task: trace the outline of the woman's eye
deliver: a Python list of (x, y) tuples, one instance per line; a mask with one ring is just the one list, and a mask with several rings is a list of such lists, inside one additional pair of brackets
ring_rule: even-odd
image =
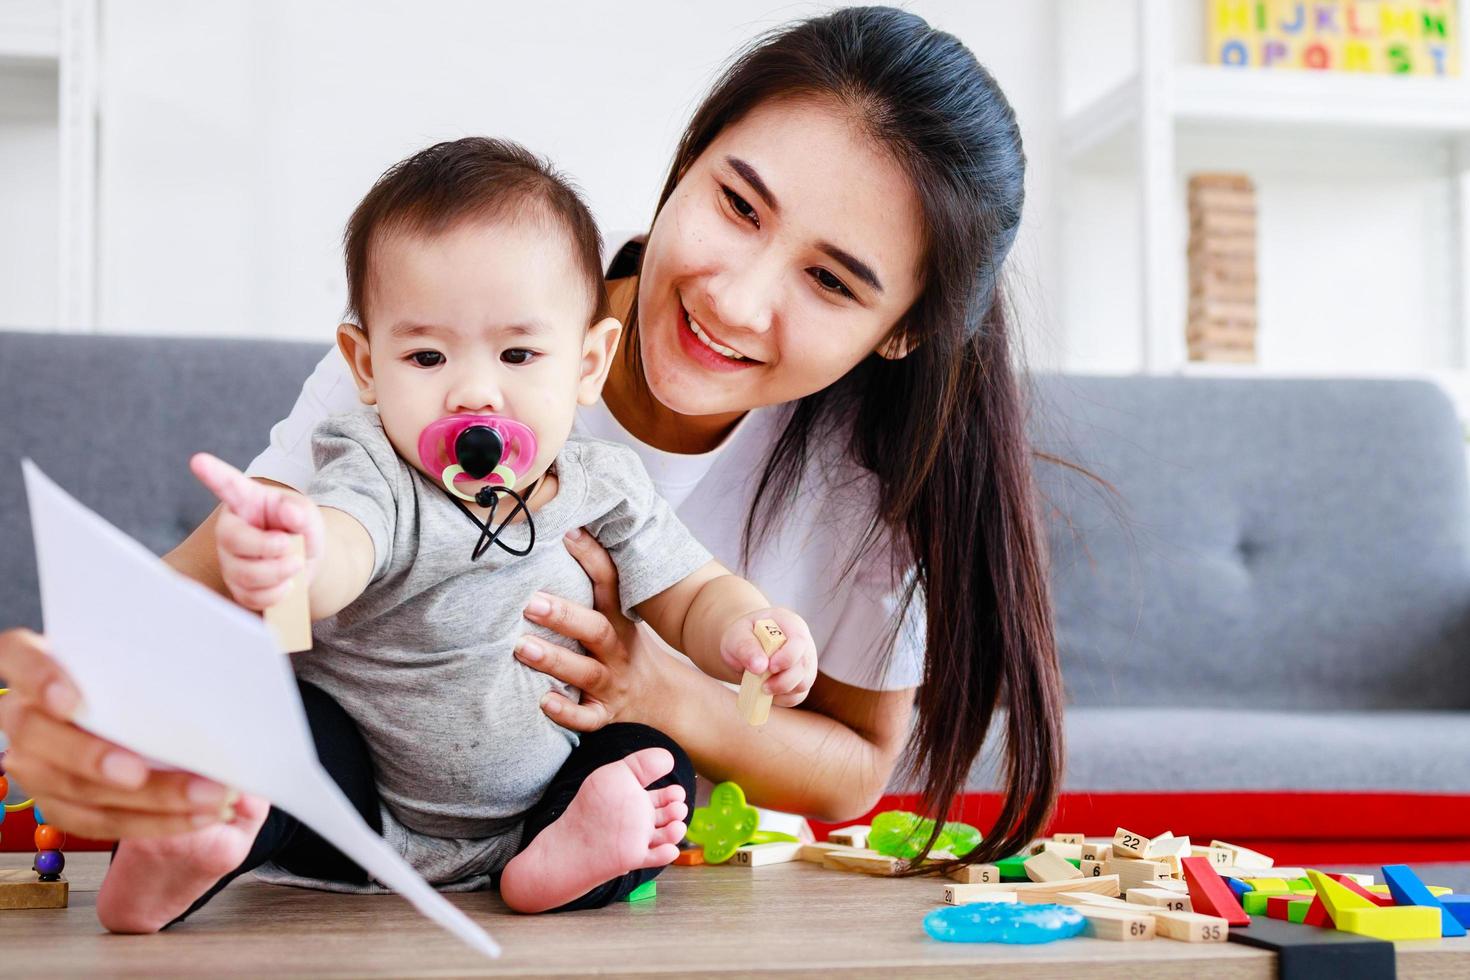
[(840, 279), (828, 270), (821, 268), (817, 268), (812, 272), (820, 287), (827, 291), (850, 297), (854, 296)]
[(419, 351), (409, 355), (409, 359), (418, 365), (427, 368), (439, 365), (444, 362), (444, 357), (441, 352), (433, 351)]
[(722, 190), (732, 209), (743, 219), (759, 228), (759, 218), (753, 207), (738, 194), (729, 188), (722, 186)]
[(519, 365), (527, 363), (534, 358), (536, 352), (525, 349), (509, 349), (502, 353), (502, 360), (506, 363), (514, 365)]

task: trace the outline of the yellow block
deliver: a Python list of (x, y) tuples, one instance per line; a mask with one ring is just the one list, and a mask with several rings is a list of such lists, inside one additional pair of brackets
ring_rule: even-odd
[[(1438, 897), (1443, 895), (1452, 893), (1452, 889), (1446, 886), (1425, 886), (1432, 896)], [(1376, 894), (1387, 895), (1391, 895), (1391, 889), (1385, 884), (1373, 885), (1366, 886), (1366, 890)]]
[(1332, 914), (1337, 930), (1384, 940), (1406, 940), (1439, 938), (1442, 933), (1442, 909), (1425, 906), (1397, 906), (1393, 907), (1347, 908)]
[(1368, 899), (1354, 892), (1319, 871), (1308, 870), (1307, 874), (1331, 917), (1342, 929), (1340, 915), (1344, 912), (1356, 909), (1378, 909), (1376, 905)]
[(1249, 879), (1242, 879), (1245, 883), (1251, 885), (1254, 890), (1264, 892), (1274, 892), (1285, 893), (1291, 890), (1288, 882), (1281, 878), (1251, 878)]

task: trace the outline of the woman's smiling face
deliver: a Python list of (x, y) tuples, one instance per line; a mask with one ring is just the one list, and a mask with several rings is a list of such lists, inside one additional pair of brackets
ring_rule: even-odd
[(639, 287), (639, 343), (647, 384), (659, 403), (683, 416), (720, 415), (794, 400), (829, 386), (879, 347), (919, 294), (923, 237), (920, 200), (899, 164), (834, 103), (814, 100), (782, 100), (763, 104), (724, 130), (691, 165), (660, 212), (647, 241)]

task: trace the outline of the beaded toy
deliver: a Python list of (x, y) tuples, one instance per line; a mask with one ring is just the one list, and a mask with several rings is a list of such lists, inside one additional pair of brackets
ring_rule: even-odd
[[(40, 883), (61, 883), (60, 905), (64, 907), (66, 900), (65, 882), (61, 875), (65, 865), (64, 853), (65, 833), (58, 828), (44, 822), (43, 814), (31, 798), (15, 804), (4, 804), (0, 812), (0, 832), (3, 832), (4, 819), (9, 813), (32, 809), (36, 825), (33, 840), (37, 852), (32, 867)], [(16, 880), (22, 873), (0, 872), (0, 909), (42, 907), (56, 907), (55, 889), (35, 889), (34, 884)], [(4, 753), (0, 751), (0, 804), (11, 791), (4, 765)], [(18, 887), (25, 891), (25, 897), (18, 896), (14, 902), (8, 900), (4, 889)], [(8, 689), (0, 687), (0, 695), (8, 694)]]

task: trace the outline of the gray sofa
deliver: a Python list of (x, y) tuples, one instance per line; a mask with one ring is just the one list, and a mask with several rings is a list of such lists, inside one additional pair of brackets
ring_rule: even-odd
[[(1306, 842), (1325, 819), (1319, 839), (1434, 840), (1470, 845), (1470, 819), (1454, 827), (1470, 799), (1470, 504), (1462, 430), (1446, 397), (1420, 382), (1038, 377), (1034, 436), (1040, 446), (1091, 469), (1117, 492), (1052, 465), (1038, 468), (1049, 509), (1058, 631), (1070, 701), (1066, 815), (1100, 824), (1131, 814), (1142, 830), (1261, 838), (1258, 825), (1221, 806), (1209, 828), (1199, 827), (1198, 803), (1235, 791), (1389, 794), (1373, 817), (1328, 811), (1353, 804), (1315, 798), (1283, 808), (1281, 839)], [(34, 565), (18, 460), (28, 455), (87, 504), (159, 553), (172, 547), (209, 512), (212, 499), (187, 472), (188, 455), (204, 448), (243, 466), (286, 412), (327, 344), (0, 333), (0, 534), (7, 574), (0, 581), (0, 625), (40, 625)], [(1127, 793), (1184, 796), (1175, 820), (1158, 798), (1128, 802)], [(977, 791), (994, 781), (984, 764), (972, 778)], [(1065, 828), (1111, 833), (1111, 825)]]

